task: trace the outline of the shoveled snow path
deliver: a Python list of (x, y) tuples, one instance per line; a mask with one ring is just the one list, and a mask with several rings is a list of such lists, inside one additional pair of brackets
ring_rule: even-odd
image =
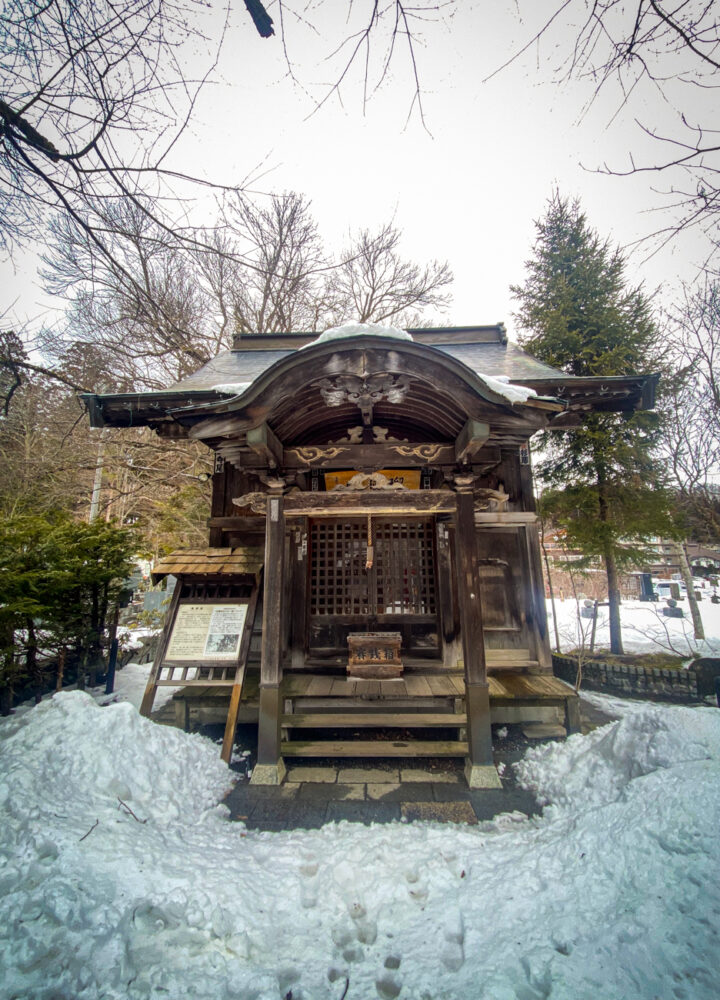
[(536, 749), (523, 763), (523, 781), (552, 803), (540, 821), (513, 822), (510, 818), (476, 828), (422, 824), (363, 827), (345, 823), (314, 831), (277, 834), (250, 832), (225, 820), (223, 807), (215, 807), (231, 777), (209, 741), (150, 723), (127, 704), (99, 708), (87, 694), (67, 693), (45, 703), (0, 731), (0, 861), (0, 964), (6, 971), (0, 995), (10, 998), (240, 997), (247, 1000), (339, 998), (349, 977), (348, 998), (531, 1000), (538, 998), (713, 998), (717, 996), (720, 845), (720, 710), (648, 707), (592, 734)]

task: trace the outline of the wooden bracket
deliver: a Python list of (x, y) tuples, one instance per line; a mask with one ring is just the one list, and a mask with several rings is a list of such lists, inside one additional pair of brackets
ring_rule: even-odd
[(488, 424), (471, 418), (466, 421), (455, 442), (455, 456), (457, 462), (464, 463), (484, 446), (490, 435), (490, 428)]
[(283, 460), (283, 449), (282, 445), (267, 423), (263, 423), (256, 427), (248, 430), (246, 439), (247, 445), (252, 451), (266, 461), (269, 467), (274, 469), (281, 465)]

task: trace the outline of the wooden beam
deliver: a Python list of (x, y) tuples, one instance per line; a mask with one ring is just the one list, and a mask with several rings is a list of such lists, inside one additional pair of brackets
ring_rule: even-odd
[[(455, 508), (455, 496), (452, 492), (439, 490), (369, 490), (361, 492), (301, 492), (288, 494), (284, 499), (284, 515), (291, 517), (353, 516), (370, 513), (379, 514), (407, 514), (452, 513)], [(272, 498), (264, 494), (252, 494), (232, 500), (239, 506), (250, 506), (255, 511), (265, 507)]]
[(471, 418), (467, 420), (455, 442), (455, 457), (457, 462), (464, 463), (473, 455), (481, 449), (490, 436), (490, 428), (489, 424)]
[(454, 445), (434, 442), (415, 443), (399, 442), (380, 442), (372, 444), (344, 444), (340, 442), (321, 446), (311, 446), (285, 449), (283, 455), (283, 466), (288, 469), (329, 468), (396, 468), (423, 467), (429, 465), (453, 465), (455, 461)]
[(245, 432), (251, 424), (251, 420), (231, 414), (227, 416), (214, 416), (202, 419), (188, 430), (188, 437), (199, 440), (203, 440), (218, 437), (233, 437)]
[(283, 465), (283, 446), (267, 423), (263, 423), (247, 431), (246, 443), (249, 448), (266, 462), (271, 469)]
[(528, 511), (506, 511), (486, 512), (476, 512), (474, 516), (475, 524), (479, 526), (492, 525), (501, 525), (514, 526), (519, 528), (528, 525), (532, 525), (537, 523), (538, 518), (536, 513)]

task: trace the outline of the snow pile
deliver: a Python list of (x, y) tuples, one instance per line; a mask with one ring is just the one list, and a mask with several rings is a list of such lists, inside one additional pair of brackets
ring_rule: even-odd
[[(550, 803), (572, 809), (601, 807), (622, 797), (633, 779), (689, 762), (720, 758), (716, 718), (708, 725), (713, 716), (690, 709), (676, 708), (677, 717), (660, 707), (643, 705), (640, 709), (627, 715), (618, 722), (595, 731), (584, 737), (571, 737), (565, 744), (549, 743), (531, 749), (516, 767), (516, 773), (525, 787), (533, 791), (540, 804)], [(684, 717), (687, 726), (677, 726), (677, 720)]]
[(186, 734), (142, 718), (131, 704), (115, 704), (102, 709), (87, 692), (61, 692), (21, 717), (19, 726), (1, 745), (0, 802), (16, 820), (23, 821), (35, 814), (36, 806), (65, 813), (76, 808), (93, 813), (116, 812), (120, 798), (140, 817), (159, 823), (197, 819), (203, 811), (215, 806), (220, 795), (231, 787), (228, 772), (213, 744), (198, 736), (188, 739)]
[(492, 376), (479, 372), (475, 372), (478, 378), (482, 380), (487, 386), (491, 390), (511, 403), (526, 402), (528, 398), (537, 396), (536, 390), (518, 385), (510, 384), (508, 376)]
[(720, 788), (720, 711), (663, 707), (633, 714), (603, 730), (530, 755), (523, 776), (551, 805), (542, 820), (518, 822), (517, 815), (475, 828), (422, 824), (363, 827), (344, 823), (305, 833), (253, 833), (226, 821), (212, 804), (222, 794), (228, 775), (213, 744), (142, 721), (127, 704), (98, 709), (86, 695), (71, 693), (27, 713), (18, 727), (0, 726), (3, 781), (0, 793), (0, 956), (5, 997), (132, 1000), (157, 996), (267, 1000), (339, 1000), (346, 986), (351, 1000), (465, 1000), (596, 1000), (613, 997), (709, 1000), (716, 997)]
[(372, 336), (411, 341), (413, 340), (412, 336), (406, 331), (391, 327), (387, 327), (377, 324), (369, 323), (351, 322), (327, 330), (322, 333), (310, 343), (304, 345), (300, 349), (333, 341), (343, 340), (360, 336)]

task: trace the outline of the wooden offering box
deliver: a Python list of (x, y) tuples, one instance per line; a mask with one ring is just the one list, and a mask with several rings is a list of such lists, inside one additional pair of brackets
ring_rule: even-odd
[(400, 677), (403, 672), (403, 665), (400, 658), (401, 632), (365, 632), (363, 633), (350, 633), (347, 637), (349, 656), (347, 671), (348, 675), (361, 678), (380, 679)]

